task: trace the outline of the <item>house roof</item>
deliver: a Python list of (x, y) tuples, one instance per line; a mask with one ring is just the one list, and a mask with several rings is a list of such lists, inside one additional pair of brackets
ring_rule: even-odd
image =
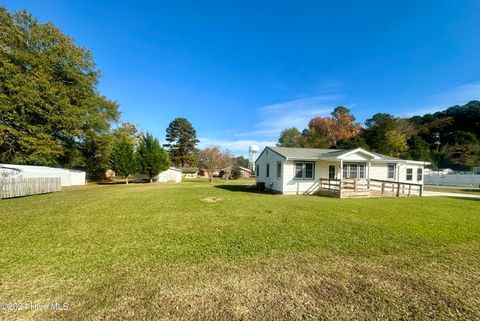
[[(287, 159), (298, 159), (321, 160), (327, 160), (342, 159), (342, 157), (347, 156), (353, 153), (359, 152), (369, 156), (376, 161), (394, 161), (396, 162), (405, 161), (405, 160), (398, 158), (373, 152), (371, 152), (361, 148), (343, 149), (328, 149), (306, 148), (280, 147), (266, 147)], [(424, 163), (423, 161), (418, 163)], [(408, 161), (411, 162), (416, 162), (414, 161)]]

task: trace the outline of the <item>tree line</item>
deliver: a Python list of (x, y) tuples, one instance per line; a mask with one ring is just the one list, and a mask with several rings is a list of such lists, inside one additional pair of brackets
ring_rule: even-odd
[[(166, 131), (166, 144), (160, 145), (159, 140), (148, 133), (143, 135), (132, 123), (119, 123), (119, 104), (99, 94), (98, 85), (101, 75), (90, 52), (85, 48), (76, 46), (73, 39), (63, 33), (53, 23), (41, 23), (26, 11), (10, 13), (4, 8), (0, 8), (0, 163), (8, 163), (56, 166), (85, 169), (90, 178), (101, 178), (105, 171), (112, 168), (120, 175), (127, 177), (135, 172), (144, 173), (151, 178), (171, 165), (179, 167), (200, 166), (219, 167), (207, 169), (211, 172), (231, 163), (232, 155), (215, 145), (200, 152), (196, 147), (199, 142), (192, 124), (186, 118), (177, 118), (170, 123)], [(212, 155), (216, 155), (216, 161), (212, 162)]]
[(359, 147), (390, 156), (431, 162), (434, 167), (439, 168), (448, 167), (459, 170), (467, 170), (480, 165), (480, 101), (471, 101), (461, 106), (453, 106), (443, 111), (409, 118), (397, 117), (387, 113), (378, 113), (366, 120), (364, 126), (358, 122), (348, 108), (341, 106), (335, 108), (329, 117), (315, 117), (310, 120), (307, 128), (300, 132), (297, 128), (287, 128), (281, 132), (277, 145), (287, 147), (337, 148), (344, 149)]

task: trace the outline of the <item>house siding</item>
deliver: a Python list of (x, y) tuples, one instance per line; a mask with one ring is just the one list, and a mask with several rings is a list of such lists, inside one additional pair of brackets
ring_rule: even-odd
[[(259, 173), (255, 173), (256, 175), (256, 182), (264, 182), (266, 187), (266, 188), (282, 193), (283, 191), (283, 178), (285, 170), (283, 165), (285, 160), (284, 158), (275, 152), (269, 149), (265, 149), (254, 164), (259, 166)], [(282, 177), (277, 179), (276, 167), (277, 162), (282, 162)], [(270, 165), (270, 173), (269, 177), (266, 177), (266, 165), (268, 162)]]

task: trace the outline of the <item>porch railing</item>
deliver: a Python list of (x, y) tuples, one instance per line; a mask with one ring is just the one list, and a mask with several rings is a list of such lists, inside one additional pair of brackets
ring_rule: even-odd
[(423, 185), (421, 184), (402, 182), (373, 179), (325, 179), (321, 178), (319, 181), (319, 190), (328, 193), (328, 194), (341, 197), (343, 192), (368, 192), (374, 195), (405, 196), (422, 196), (423, 190)]

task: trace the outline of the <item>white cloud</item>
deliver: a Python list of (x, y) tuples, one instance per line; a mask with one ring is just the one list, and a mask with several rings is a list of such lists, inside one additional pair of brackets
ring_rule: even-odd
[(342, 97), (341, 95), (331, 95), (317, 96), (287, 101), (263, 106), (257, 109), (257, 114), (258, 120), (251, 131), (238, 133), (234, 135), (237, 137), (247, 137), (252, 138), (260, 136), (267, 138), (273, 138), (277, 139), (283, 129), (291, 127), (296, 127), (300, 130), (306, 128), (310, 119), (317, 116), (326, 116), (331, 112), (332, 108)]
[(205, 147), (209, 145), (218, 145), (231, 151), (236, 154), (247, 155), (249, 146), (253, 144), (258, 144), (262, 150), (265, 146), (271, 146), (276, 144), (282, 130), (286, 128), (295, 127), (301, 130), (307, 127), (310, 119), (317, 116), (324, 116), (328, 115), (343, 97), (341, 95), (329, 94), (330, 95), (317, 96), (287, 101), (268, 105), (257, 108), (255, 118), (258, 120), (252, 124), (251, 130), (232, 134), (233, 138), (231, 140), (224, 138), (217, 139), (209, 138), (201, 138), (200, 147)]
[(462, 105), (472, 100), (476, 100), (480, 99), (480, 83), (469, 83), (471, 84), (460, 85), (444, 91), (443, 92), (426, 97), (398, 108), (404, 111), (400, 116), (409, 117), (416, 115), (422, 115), (439, 111), (444, 110), (449, 107), (456, 105)]

